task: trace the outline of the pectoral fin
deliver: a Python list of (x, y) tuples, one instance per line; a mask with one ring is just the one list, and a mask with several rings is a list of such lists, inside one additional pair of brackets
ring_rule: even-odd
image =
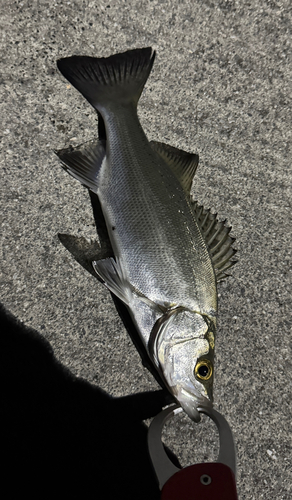
[(180, 183), (186, 193), (186, 194), (190, 195), (193, 180), (198, 164), (199, 160), (199, 156), (196, 154), (192, 154), (178, 149), (166, 144), (157, 142), (152, 140), (149, 145), (154, 149), (173, 171)]
[(129, 285), (125, 281), (123, 277), (122, 271), (119, 264), (113, 257), (91, 262), (94, 270), (100, 279), (109, 290), (127, 305), (129, 304)]

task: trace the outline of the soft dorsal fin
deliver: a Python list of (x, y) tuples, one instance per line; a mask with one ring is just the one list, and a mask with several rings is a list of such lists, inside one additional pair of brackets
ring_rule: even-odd
[(182, 150), (178, 149), (166, 144), (154, 141), (151, 141), (150, 144), (152, 147), (162, 158), (169, 166), (177, 177), (185, 192), (189, 195), (191, 190), (193, 180), (198, 164), (199, 160), (199, 156), (196, 154), (188, 153)]
[(226, 225), (226, 221), (220, 222), (217, 217), (217, 214), (213, 214), (208, 210), (204, 209), (204, 207), (198, 205), (197, 201), (192, 201), (191, 203), (196, 220), (209, 250), (216, 275), (217, 281), (225, 278), (229, 275), (224, 272), (234, 265), (238, 260), (231, 260), (237, 251), (232, 246), (236, 239), (231, 237), (229, 235), (231, 227)]
[(97, 179), (100, 168), (105, 157), (105, 141), (103, 140), (94, 139), (73, 149), (74, 148), (68, 148), (56, 151), (56, 153), (62, 162), (65, 170), (76, 179), (80, 181), (83, 185), (91, 190), (95, 193), (97, 193)]

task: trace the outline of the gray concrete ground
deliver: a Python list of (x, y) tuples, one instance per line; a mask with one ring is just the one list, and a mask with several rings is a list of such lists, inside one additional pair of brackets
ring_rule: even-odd
[[(10, 0), (1, 4), (1, 300), (10, 311), (49, 340), (56, 355), (71, 371), (115, 395), (123, 395), (158, 387), (144, 368), (116, 313), (108, 292), (76, 263), (56, 239), (59, 231), (95, 237), (95, 229), (87, 192), (61, 169), (52, 150), (84, 142), (96, 134), (96, 115), (83, 97), (63, 79), (56, 69), (56, 60), (60, 57), (78, 54), (105, 56), (127, 49), (151, 45), (157, 52), (157, 59), (139, 106), (141, 121), (148, 136), (201, 155), (194, 191), (197, 199), (229, 222), (237, 239), (239, 261), (228, 281), (219, 286), (219, 323), (216, 352), (215, 407), (224, 414), (233, 429), (238, 451), (238, 490), (240, 499), (290, 499), (292, 494), (291, 457), (291, 275), (288, 268), (291, 263), (291, 169), (291, 9), (289, 1), (239, 1), (101, 0), (59, 1)], [(166, 432), (166, 440), (178, 454), (184, 464), (215, 457), (217, 444), (213, 446), (214, 428), (205, 422), (199, 433), (202, 444), (191, 436), (193, 425), (186, 419), (170, 425)]]

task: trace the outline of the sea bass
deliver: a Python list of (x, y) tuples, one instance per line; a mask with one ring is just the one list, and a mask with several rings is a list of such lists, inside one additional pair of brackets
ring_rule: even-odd
[(132, 50), (105, 58), (75, 56), (59, 60), (57, 64), (60, 71), (75, 88), (79, 90), (98, 112), (104, 138), (84, 146), (82, 150), (60, 152), (59, 156), (69, 173), (98, 196), (114, 256), (93, 261), (93, 268), (104, 285), (126, 305), (151, 359), (171, 392), (192, 420), (199, 420), (198, 408), (212, 405), (213, 371), (217, 308), (217, 281), (225, 276), (225, 271), (235, 263), (231, 258), (236, 251), (231, 247), (234, 239), (229, 236), (230, 229), (192, 199), (191, 188), (199, 157), (161, 143), (149, 142), (140, 124), (137, 114), (137, 104), (153, 65), (155, 54), (150, 48)]

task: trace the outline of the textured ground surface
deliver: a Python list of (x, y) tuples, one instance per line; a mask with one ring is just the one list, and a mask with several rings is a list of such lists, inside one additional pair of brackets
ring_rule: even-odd
[[(230, 279), (219, 287), (219, 325), (216, 350), (215, 404), (228, 420), (234, 432), (238, 453), (238, 491), (240, 499), (290, 499), (292, 494), (291, 457), (291, 301), (291, 218), (291, 8), (288, 1), (153, 1), (16, 1), (10, 0), (1, 6), (1, 228), (1, 300), (10, 311), (49, 340), (58, 359), (73, 372), (114, 395), (123, 395), (157, 387), (148, 372), (144, 370), (106, 291), (74, 261), (57, 240), (58, 231), (94, 237), (95, 231), (88, 194), (81, 186), (62, 171), (52, 150), (83, 142), (95, 136), (96, 119), (93, 110), (56, 70), (56, 59), (75, 54), (105, 56), (127, 49), (151, 45), (157, 52), (157, 59), (139, 106), (141, 122), (149, 138), (163, 141), (200, 155), (200, 163), (195, 186), (196, 199), (229, 221), (237, 240), (239, 260)], [(208, 436), (209, 424), (202, 425), (201, 439), (208, 445), (200, 445), (191, 435), (192, 425), (186, 420), (167, 430), (167, 441), (185, 464), (195, 460), (215, 457), (216, 448), (211, 446), (215, 430)], [(194, 448), (201, 448), (199, 457)]]

